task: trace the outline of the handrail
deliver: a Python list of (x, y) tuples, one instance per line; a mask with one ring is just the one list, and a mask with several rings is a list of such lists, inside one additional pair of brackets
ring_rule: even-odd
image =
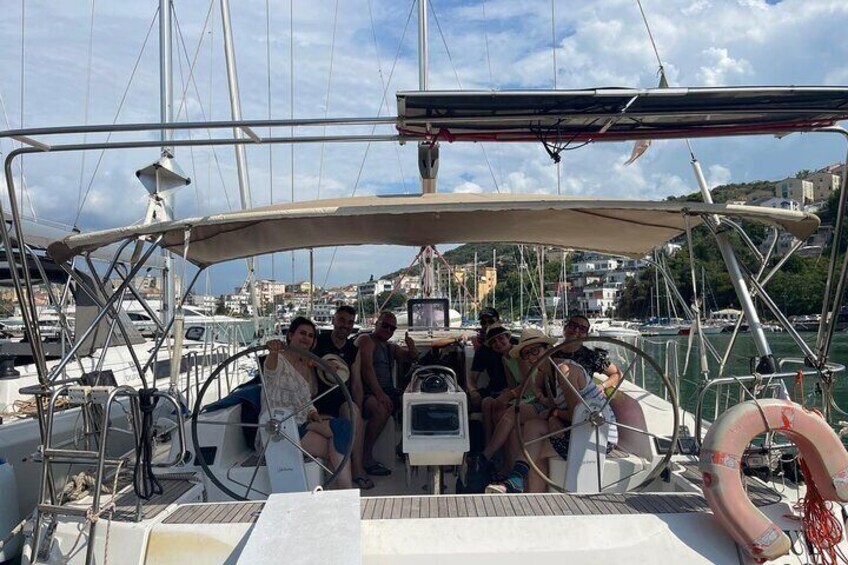
[[(797, 374), (796, 370), (762, 375), (756, 374), (737, 376), (722, 377), (701, 381), (698, 387), (698, 397), (695, 412), (695, 440), (699, 450), (701, 445), (701, 439), (703, 404), (707, 391), (711, 388), (729, 384), (742, 384), (748, 382), (752, 382), (771, 381), (776, 379), (781, 380), (789, 378), (794, 378)], [(833, 363), (828, 363), (826, 367), (830, 373), (836, 373), (845, 371), (845, 365)], [(805, 359), (787, 358), (779, 360), (779, 367), (788, 363), (806, 363)]]

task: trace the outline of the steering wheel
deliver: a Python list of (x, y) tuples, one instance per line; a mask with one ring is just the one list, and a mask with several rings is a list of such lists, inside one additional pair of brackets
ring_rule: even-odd
[[(531, 368), (530, 375), (548, 363), (555, 374), (565, 377), (552, 357), (557, 353), (573, 350), (575, 343), (582, 347), (585, 342), (610, 344), (635, 354), (622, 374), (619, 381), (599, 409), (591, 406), (580, 396), (581, 400), (590, 413), (586, 420), (577, 424), (567, 425), (563, 428), (530, 440), (524, 438), (521, 419), (520, 402), (514, 405), (514, 423), (521, 450), (532, 469), (549, 485), (560, 492), (566, 492), (562, 486), (543, 473), (528, 451), (528, 446), (583, 426), (591, 426), (596, 430), (606, 423), (603, 413), (639, 360), (643, 361), (643, 372), (645, 365), (658, 375), (662, 384), (666, 389), (669, 401), (672, 405), (673, 419), (673, 430), (670, 436), (661, 436), (628, 424), (616, 422), (617, 429), (643, 434), (663, 442), (669, 442), (669, 446), (663, 457), (640, 483), (628, 490), (636, 490), (654, 481), (667, 468), (674, 453), (679, 431), (679, 411), (676, 391), (670, 380), (654, 359), (640, 348), (618, 339), (607, 337), (585, 337), (570, 339), (559, 345), (546, 351)], [(601, 492), (638, 474), (641, 470), (623, 477), (607, 485), (602, 484), (603, 469), (597, 464), (597, 469), (599, 489)], [(523, 381), (518, 398), (523, 398), (532, 379), (528, 378)], [(566, 377), (556, 381), (564, 381), (576, 395), (581, 396)], [(600, 446), (596, 445), (596, 450), (600, 450)], [(599, 453), (596, 461), (600, 461)]]
[[(263, 461), (265, 453), (272, 440), (286, 440), (293, 444), (309, 459), (317, 463), (328, 475), (321, 487), (325, 488), (332, 484), (341, 470), (349, 461), (354, 442), (356, 422), (351, 421), (351, 438), (343, 453), (343, 459), (335, 469), (331, 470), (320, 461), (305, 450), (282, 430), (282, 423), (310, 407), (311, 403), (329, 394), (340, 386), (350, 414), (355, 414), (354, 402), (347, 387), (332, 365), (310, 352), (301, 348), (283, 344), (281, 352), (290, 350), (307, 359), (316, 367), (332, 377), (335, 384), (316, 397), (309, 403), (294, 409), (291, 414), (281, 419), (270, 419), (266, 424), (240, 423), (226, 423), (201, 419), (205, 393), (217, 382), (219, 393), (222, 388), (219, 380), (224, 377), (228, 386), (230, 382), (230, 368), (243, 358), (252, 357), (262, 385), (262, 396), (265, 406), (272, 415), (274, 411), (265, 388), (264, 369), (258, 354), (269, 350), (265, 345), (254, 346), (239, 352), (227, 358), (211, 373), (198, 392), (191, 418), (191, 436), (195, 459), (204, 473), (214, 485), (234, 500), (247, 501), (251, 492), (260, 492), (253, 485)], [(263, 428), (268, 434), (269, 438), (259, 450), (251, 480), (246, 486), (244, 494), (237, 493), (216, 476), (204, 458), (200, 454), (200, 444), (197, 431), (198, 425), (233, 426), (243, 428)]]

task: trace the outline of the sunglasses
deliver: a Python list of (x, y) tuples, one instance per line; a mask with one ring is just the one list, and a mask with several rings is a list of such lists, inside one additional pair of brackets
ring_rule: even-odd
[(387, 322), (381, 322), (380, 326), (384, 329), (394, 332), (397, 328), (398, 327)]
[(521, 351), (519, 355), (521, 359), (527, 359), (531, 357), (539, 355), (544, 349), (544, 345), (538, 344), (536, 345), (527, 347)]
[(569, 321), (565, 327), (578, 331), (585, 332), (589, 332), (589, 326), (584, 325), (577, 322)]

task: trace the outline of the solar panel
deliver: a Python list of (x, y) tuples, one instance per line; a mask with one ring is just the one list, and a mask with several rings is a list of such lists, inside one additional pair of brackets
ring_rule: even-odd
[(848, 118), (848, 87), (738, 87), (734, 88), (665, 88), (643, 89), (607, 88), (588, 90), (532, 91), (449, 91), (399, 92), (397, 96), (398, 114), (397, 129), (403, 135), (448, 141), (540, 141), (563, 145), (573, 142), (610, 141), (738, 135), (775, 134), (810, 130), (831, 125)]

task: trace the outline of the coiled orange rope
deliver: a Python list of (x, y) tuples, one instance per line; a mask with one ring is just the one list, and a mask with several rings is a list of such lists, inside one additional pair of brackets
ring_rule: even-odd
[(804, 460), (800, 458), (799, 462), (807, 487), (806, 495), (797, 509), (801, 511), (801, 520), (806, 541), (813, 554), (809, 556), (810, 562), (819, 565), (834, 565), (838, 563), (848, 563), (848, 559), (838, 546), (843, 536), (843, 525), (831, 511), (830, 504), (823, 499)]

